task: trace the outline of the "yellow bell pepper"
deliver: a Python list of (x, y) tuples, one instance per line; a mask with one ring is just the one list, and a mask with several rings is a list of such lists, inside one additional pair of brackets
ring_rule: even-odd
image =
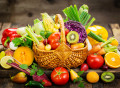
[[(86, 29), (87, 34), (91, 31), (97, 35), (98, 35), (106, 41), (107, 41), (108, 35), (108, 31), (103, 27), (98, 25), (95, 25), (88, 27), (87, 31)], [(88, 36), (88, 38), (92, 46), (98, 43), (97, 41)]]

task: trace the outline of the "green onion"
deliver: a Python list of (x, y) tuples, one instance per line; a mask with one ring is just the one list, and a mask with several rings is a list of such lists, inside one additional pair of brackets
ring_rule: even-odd
[(94, 39), (99, 42), (104, 42), (106, 41), (91, 31), (88, 33), (88, 36)]
[(87, 29), (95, 20), (94, 16), (91, 21), (85, 26), (85, 29)]
[(116, 39), (113, 37), (112, 38), (108, 38), (110, 39), (106, 41), (100, 46), (102, 47), (109, 44), (114, 40)]
[[(75, 21), (76, 21), (80, 22), (84, 27), (85, 25), (86, 30), (95, 20), (94, 16), (91, 20), (90, 19), (91, 16), (88, 12), (88, 6), (84, 4), (85, 5), (82, 5), (79, 9), (79, 11), (76, 5), (73, 6), (71, 5), (63, 10), (63, 12), (65, 15), (67, 19), (66, 18), (65, 22), (69, 20), (68, 19)], [(89, 24), (88, 22), (90, 20)], [(88, 23), (88, 24), (87, 24), (87, 23)]]
[(80, 16), (83, 11), (84, 11), (88, 13), (88, 9), (89, 9), (87, 5), (85, 4), (83, 4), (79, 9), (79, 10), (78, 12)]
[(78, 6), (74, 5), (74, 10), (76, 14), (76, 16), (79, 22), (80, 22), (78, 11), (77, 7)]
[(105, 51), (108, 52), (117, 52), (117, 46), (110, 46), (108, 45), (104, 47)]
[(38, 44), (39, 44), (39, 41), (35, 35), (31, 27), (31, 26), (28, 25), (28, 27), (26, 27), (26, 31), (31, 38), (32, 38), (32, 40)]
[(86, 25), (91, 16), (90, 14), (89, 14), (86, 19), (83, 25)]

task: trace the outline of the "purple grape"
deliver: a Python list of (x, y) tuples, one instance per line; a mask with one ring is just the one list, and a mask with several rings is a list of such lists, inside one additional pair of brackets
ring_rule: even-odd
[(103, 65), (102, 68), (103, 71), (107, 71), (108, 70), (108, 66), (107, 65)]

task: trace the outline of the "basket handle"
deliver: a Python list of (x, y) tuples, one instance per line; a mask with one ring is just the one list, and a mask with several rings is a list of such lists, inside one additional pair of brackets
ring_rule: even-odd
[(66, 42), (65, 39), (65, 33), (64, 22), (62, 16), (60, 14), (56, 14), (55, 19), (55, 23), (58, 23), (58, 20), (60, 24), (61, 36), (61, 43), (65, 43)]

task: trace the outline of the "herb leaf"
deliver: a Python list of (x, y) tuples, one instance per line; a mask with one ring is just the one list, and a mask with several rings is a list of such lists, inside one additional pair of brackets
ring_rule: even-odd
[(30, 73), (30, 77), (31, 76), (35, 74), (35, 70), (33, 69), (31, 69)]
[(15, 46), (19, 46), (23, 41), (19, 38), (15, 38), (15, 39), (11, 41), (13, 42)]
[(75, 79), (74, 78), (73, 83), (76, 83), (78, 81)]
[(23, 37), (16, 38), (13, 40), (11, 41), (13, 42), (15, 46), (19, 46), (19, 45), (23, 46), (27, 46), (31, 48), (32, 48), (32, 44), (33, 44), (31, 40), (29, 39), (27, 39), (30, 38), (27, 34), (26, 36), (27, 38), (23, 38)]
[(7, 62), (8, 63), (12, 63), (13, 62), (10, 58)]
[[(73, 80), (73, 83), (79, 82), (81, 83), (77, 86), (79, 87), (84, 87), (83, 78), (82, 77), (78, 77), (78, 78)], [(81, 75), (85, 72), (83, 71), (79, 71), (77, 74), (80, 76)]]
[(85, 72), (83, 71), (79, 71), (78, 74), (79, 76), (83, 74)]
[(35, 63), (33, 63), (32, 67), (31, 65), (32, 69), (37, 70), (37, 64)]
[(82, 81), (84, 79), (82, 77), (78, 77), (77, 80), (78, 81)]
[(40, 33), (40, 34), (44, 39), (49, 37), (52, 33), (53, 32), (47, 31), (42, 30)]
[(84, 87), (84, 83), (83, 82), (79, 82), (81, 83), (77, 86), (80, 87)]
[(47, 31), (46, 30), (46, 34), (45, 37), (48, 38), (52, 33), (53, 32)]
[(19, 67), (26, 70), (27, 68), (28, 70), (28, 65), (24, 64), (20, 64), (22, 65), (19, 65)]
[(40, 76), (44, 74), (44, 71), (41, 69), (40, 68), (37, 72), (37, 75)]
[(28, 36), (25, 36), (29, 38), (24, 38), (22, 43), (20, 44), (23, 46), (27, 46), (31, 48), (32, 48), (33, 43), (32, 40), (28, 39), (31, 37), (27, 35)]

